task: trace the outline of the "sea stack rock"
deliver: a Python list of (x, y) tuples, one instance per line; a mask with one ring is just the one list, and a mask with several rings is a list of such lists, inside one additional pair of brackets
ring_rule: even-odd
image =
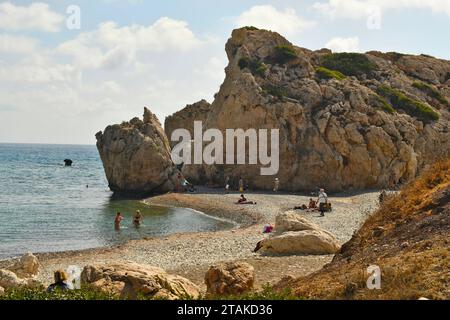
[(327, 50), (313, 51), (293, 45), (278, 33), (248, 27), (234, 30), (226, 46), (229, 63), (226, 69), (226, 78), (210, 107), (203, 103), (188, 107), (166, 120), (166, 135), (171, 136), (171, 129), (181, 127), (191, 130), (193, 119), (203, 119), (203, 130), (218, 129), (225, 135), (225, 129), (279, 129), (280, 136), (279, 147), (280, 170), (276, 176), (261, 176), (260, 171), (261, 165), (186, 165), (182, 171), (189, 180), (198, 183), (222, 184), (227, 176), (235, 180), (241, 177), (252, 187), (258, 189), (272, 189), (274, 177), (279, 177), (281, 189), (295, 191), (311, 191), (320, 186), (331, 192), (377, 188), (386, 188), (413, 178), (425, 167), (437, 158), (449, 153), (450, 147), (450, 62), (424, 55), (416, 56), (394, 53), (371, 52), (367, 53), (337, 54)]
[(145, 107), (143, 119), (135, 118), (128, 122), (109, 126), (103, 131), (96, 134), (97, 146), (111, 190), (121, 194), (154, 194), (172, 191), (176, 187), (179, 172), (172, 161), (170, 153), (170, 145), (158, 119), (152, 112)]

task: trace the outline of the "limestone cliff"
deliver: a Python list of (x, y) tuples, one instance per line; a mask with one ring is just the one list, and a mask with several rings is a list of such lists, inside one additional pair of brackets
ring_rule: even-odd
[(111, 190), (120, 193), (141, 194), (160, 193), (172, 191), (176, 185), (179, 173), (172, 161), (170, 154), (170, 148), (168, 140), (158, 120), (155, 115), (145, 108), (143, 121), (136, 117), (129, 122), (125, 122), (107, 127), (104, 132), (97, 133), (97, 147), (101, 157), (109, 184)]
[[(295, 46), (277, 33), (251, 28), (243, 28), (234, 31), (226, 46), (229, 63), (226, 69), (226, 78), (211, 106), (201, 103), (197, 112), (194, 104), (166, 120), (166, 134), (170, 137), (171, 129), (182, 127), (192, 130), (192, 120), (199, 119), (204, 120), (204, 129), (217, 128), (223, 131), (237, 128), (280, 129), (280, 170), (278, 176), (283, 190), (309, 190), (320, 186), (332, 191), (352, 189), (382, 188), (414, 178), (421, 169), (450, 150), (449, 102), (450, 96), (450, 62), (423, 55), (419, 56), (374, 52), (363, 54), (334, 54), (328, 50), (312, 51)], [(188, 178), (201, 183), (214, 182), (222, 184), (227, 175), (237, 180), (241, 175), (254, 188), (271, 189), (274, 177), (260, 175), (260, 165), (217, 165), (213, 166), (185, 166), (184, 171)]]

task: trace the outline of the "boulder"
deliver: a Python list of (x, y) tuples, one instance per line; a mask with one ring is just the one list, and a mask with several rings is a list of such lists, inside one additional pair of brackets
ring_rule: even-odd
[(317, 230), (291, 231), (265, 239), (262, 244), (262, 248), (265, 252), (273, 254), (305, 254), (314, 255), (335, 254), (340, 250), (341, 246), (337, 239), (331, 234), (323, 230), (316, 229)]
[(143, 194), (162, 193), (172, 191), (179, 182), (179, 172), (172, 161), (169, 142), (156, 116), (145, 107), (143, 121), (137, 118), (127, 122), (107, 127), (104, 132), (96, 133), (97, 145), (111, 191), (119, 193)]
[(40, 289), (44, 288), (43, 283), (33, 278), (19, 278), (13, 271), (0, 269), (0, 286), (7, 290), (9, 289), (26, 288), (31, 288), (35, 289), (36, 288)]
[(39, 273), (40, 269), (41, 266), (37, 257), (31, 253), (28, 253), (23, 256), (22, 256), (20, 260), (15, 263), (12, 267), (8, 268), (9, 270), (13, 272), (20, 278), (32, 278), (36, 277)]
[(5, 289), (14, 289), (22, 287), (24, 287), (27, 285), (27, 281), (23, 279), (21, 279), (13, 272), (9, 270), (0, 269), (0, 287), (2, 287)]
[(317, 225), (300, 216), (300, 215), (293, 211), (288, 211), (278, 215), (277, 214), (275, 228), (276, 233), (281, 233), (291, 231), (316, 230), (321, 228)]
[(241, 262), (229, 262), (227, 263), (223, 263), (211, 266), (205, 275), (205, 283), (207, 287), (207, 293), (215, 295), (238, 295), (253, 289), (255, 276), (254, 271), (254, 267), (247, 263)]
[(153, 266), (141, 265), (134, 263), (119, 263), (115, 264), (94, 266), (86, 266), (81, 275), (81, 280), (82, 284), (87, 284), (108, 293), (119, 295), (123, 298), (130, 298), (134, 299), (140, 296), (156, 299), (166, 299), (173, 300), (187, 298), (197, 298), (200, 292), (197, 286), (185, 278), (175, 275), (171, 275), (167, 273), (162, 269)]
[(0, 297), (4, 295), (5, 293), (5, 289), (4, 288), (0, 286)]

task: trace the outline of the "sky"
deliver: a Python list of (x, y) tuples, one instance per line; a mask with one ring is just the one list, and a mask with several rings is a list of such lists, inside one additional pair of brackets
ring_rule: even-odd
[(426, 54), (450, 60), (450, 0), (287, 0), (283, 1), (229, 0), (225, 1), (187, 0), (148, 1), (142, 0), (53, 0), (49, 1), (0, 1), (0, 142), (25, 143), (95, 144), (95, 134), (109, 125), (142, 116), (144, 107), (150, 108), (163, 123), (166, 116), (204, 98), (211, 103), (225, 76), (224, 71), (227, 61), (224, 46), (234, 28), (250, 25), (279, 32), (296, 45), (314, 50), (326, 47), (338, 52), (393, 51), (414, 54)]

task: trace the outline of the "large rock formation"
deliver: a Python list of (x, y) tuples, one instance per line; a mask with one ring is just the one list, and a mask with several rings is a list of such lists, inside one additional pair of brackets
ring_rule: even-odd
[[(200, 121), (205, 122), (210, 111), (211, 106), (212, 105), (205, 100), (203, 100), (191, 105), (187, 105), (184, 109), (166, 118), (164, 129), (169, 140), (171, 139), (172, 132), (177, 129), (187, 129), (193, 137), (194, 125), (194, 121)], [(178, 142), (170, 141), (172, 147)]]
[[(223, 132), (227, 129), (263, 129), (280, 129), (280, 170), (278, 174), (283, 190), (309, 190), (320, 186), (332, 191), (351, 189), (384, 188), (414, 178), (422, 168), (450, 150), (449, 110), (450, 88), (450, 62), (426, 56), (415, 56), (390, 53), (371, 52), (366, 54), (344, 55), (331, 54), (329, 50), (312, 51), (294, 46), (277, 33), (251, 28), (243, 28), (234, 31), (226, 46), (229, 63), (226, 69), (226, 78), (211, 106), (200, 107), (198, 112), (193, 110), (195, 106), (190, 106), (166, 120), (166, 133), (170, 137), (172, 129), (182, 127), (191, 130), (193, 120), (199, 119), (204, 121), (204, 129), (217, 128)], [(213, 182), (222, 184), (226, 175), (235, 180), (242, 176), (251, 187), (263, 189), (271, 188), (274, 176), (260, 176), (260, 165), (188, 165), (182, 170), (189, 179), (200, 183)]]
[(170, 145), (158, 119), (145, 107), (143, 122), (140, 118), (135, 118), (128, 122), (125, 122), (107, 127), (104, 132), (100, 132), (96, 134), (98, 148), (109, 184), (111, 190), (120, 193), (148, 194), (153, 193), (160, 193), (172, 191), (178, 183), (179, 178), (178, 176), (179, 172), (173, 164), (170, 153)]
[(124, 298), (130, 298), (134, 299), (143, 296), (148, 298), (161, 299), (169, 299), (171, 300), (189, 298), (198, 298), (200, 292), (197, 286), (188, 280), (182, 277), (174, 275), (170, 275), (160, 268), (132, 263), (119, 263), (111, 265), (86, 266), (83, 271), (81, 277), (82, 284), (87, 284), (111, 294), (119, 295)]

